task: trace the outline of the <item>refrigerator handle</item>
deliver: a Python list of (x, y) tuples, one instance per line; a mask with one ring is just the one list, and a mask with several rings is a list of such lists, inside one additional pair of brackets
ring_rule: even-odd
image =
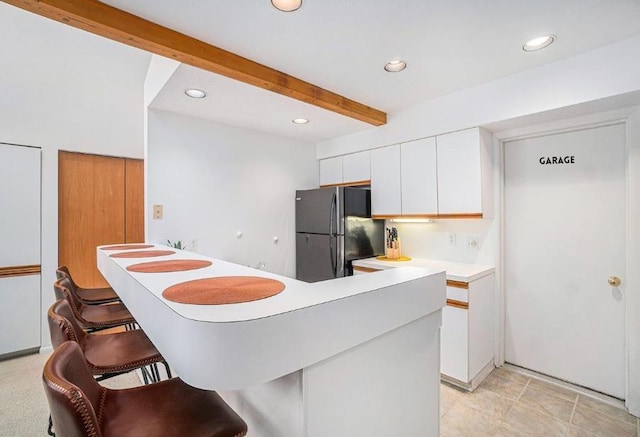
[[(335, 192), (332, 197), (330, 212), (330, 221), (329, 225), (330, 235), (330, 254), (331, 262), (333, 273), (334, 279), (337, 274), (337, 236), (335, 231), (334, 233), (334, 221), (336, 220), (337, 198)], [(335, 244), (333, 243), (336, 239)], [(334, 255), (334, 250), (336, 252)]]

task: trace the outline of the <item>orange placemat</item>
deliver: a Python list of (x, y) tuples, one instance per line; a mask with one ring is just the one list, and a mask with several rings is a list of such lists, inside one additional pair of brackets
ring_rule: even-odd
[(152, 250), (150, 251), (123, 252), (110, 255), (110, 257), (119, 258), (139, 258), (154, 257), (170, 255), (175, 254), (175, 251), (167, 250)]
[(132, 272), (145, 273), (156, 273), (175, 272), (193, 270), (211, 266), (213, 262), (204, 260), (183, 259), (179, 260), (171, 260), (157, 261), (135, 264), (129, 266), (125, 269)]
[(153, 245), (137, 244), (126, 244), (124, 245), (115, 245), (104, 247), (103, 246), (102, 250), (123, 250), (142, 249), (146, 249), (154, 247)]
[(285, 285), (279, 281), (267, 278), (251, 276), (227, 276), (225, 277), (206, 278), (180, 283), (169, 287), (163, 291), (163, 297), (174, 302), (189, 304), (208, 305), (230, 304), (254, 301), (274, 296), (285, 289)]

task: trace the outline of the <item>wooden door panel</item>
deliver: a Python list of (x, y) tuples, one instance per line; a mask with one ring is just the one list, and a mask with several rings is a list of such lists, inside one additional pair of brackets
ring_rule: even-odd
[(93, 214), (94, 224), (93, 241), (91, 247), (91, 253), (86, 254), (87, 258), (93, 267), (93, 286), (109, 286), (106, 281), (95, 267), (97, 262), (95, 247), (100, 245), (124, 243), (125, 206), (124, 202), (125, 196), (125, 159), (100, 156), (93, 156), (94, 164), (94, 193)]
[(85, 258), (88, 254), (85, 248), (93, 244), (94, 195), (93, 180), (94, 169), (92, 156), (88, 155), (66, 152), (59, 152), (59, 196), (58, 203), (59, 207), (58, 222), (59, 232), (58, 239), (59, 263), (68, 266), (75, 280), (82, 286), (91, 286), (93, 279), (93, 268)]
[(135, 159), (125, 159), (125, 175), (126, 179), (125, 184), (125, 243), (140, 243), (144, 242), (144, 161)]
[[(128, 242), (140, 242), (144, 241), (143, 170), (143, 161), (60, 151), (59, 156), (59, 264), (67, 265), (77, 282), (84, 287), (99, 287), (108, 285), (96, 268), (96, 245), (113, 244)], [(127, 168), (132, 174), (127, 178)]]

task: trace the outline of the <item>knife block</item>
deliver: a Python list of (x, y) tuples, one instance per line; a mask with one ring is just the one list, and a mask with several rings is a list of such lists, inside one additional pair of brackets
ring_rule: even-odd
[(388, 247), (387, 246), (385, 255), (387, 259), (397, 259), (401, 258), (401, 250), (400, 239), (390, 242), (391, 246), (392, 247)]

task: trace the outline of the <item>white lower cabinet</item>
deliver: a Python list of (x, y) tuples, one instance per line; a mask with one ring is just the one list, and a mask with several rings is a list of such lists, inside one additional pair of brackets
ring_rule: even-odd
[(0, 305), (0, 331), (4, 334), (0, 335), (0, 356), (7, 354), (39, 348), (40, 344), (40, 275), (17, 276), (0, 278), (0, 295), (2, 299), (2, 305)]
[(373, 258), (353, 261), (353, 275), (369, 273), (402, 265), (424, 267), (435, 270), (445, 270), (447, 274), (447, 304), (442, 310), (441, 343), (441, 379), (470, 391), (474, 390), (494, 368), (494, 326), (495, 310), (494, 305), (495, 275), (493, 267), (428, 260), (414, 259), (405, 263), (382, 261)]
[(469, 390), (474, 390), (493, 369), (494, 351), (494, 274), (487, 276), (468, 283), (447, 281), (447, 303), (442, 312), (443, 320), (441, 330), (441, 372), (443, 379)]
[(468, 330), (468, 310), (447, 305), (442, 309), (441, 346), (441, 373), (446, 375), (459, 381), (467, 381), (469, 376), (468, 367), (468, 345), (469, 341)]

